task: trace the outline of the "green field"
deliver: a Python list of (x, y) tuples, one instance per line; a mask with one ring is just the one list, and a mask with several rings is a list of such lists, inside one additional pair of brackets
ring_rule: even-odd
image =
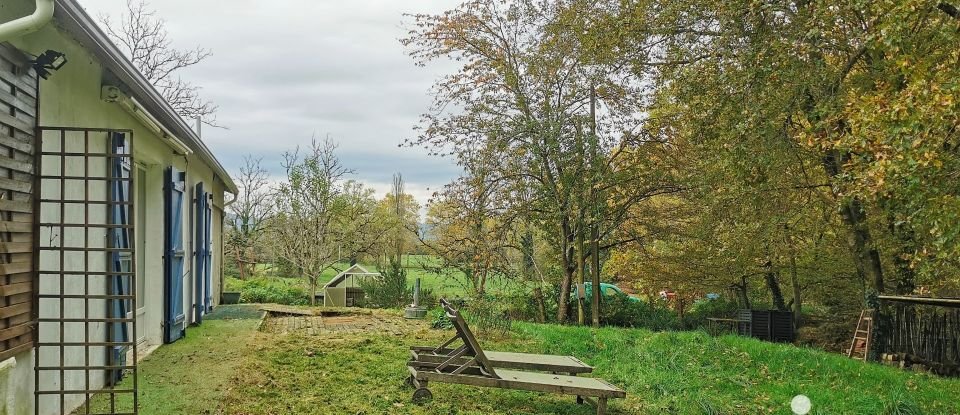
[[(416, 278), (420, 278), (423, 289), (430, 290), (437, 296), (456, 298), (469, 296), (472, 290), (461, 272), (453, 270), (447, 270), (441, 273), (436, 272), (441, 261), (436, 257), (428, 255), (405, 255), (402, 263), (406, 272), (409, 283), (412, 286)], [(277, 284), (283, 286), (294, 286), (308, 292), (307, 279), (280, 275), (274, 270), (271, 264), (258, 264), (256, 278), (266, 279), (271, 284)], [(346, 262), (340, 262), (323, 272), (319, 280), (319, 287), (332, 280), (339, 272), (349, 268), (350, 264)], [(493, 280), (488, 283), (488, 292), (499, 292), (513, 289), (508, 283), (500, 280)], [(227, 277), (227, 291), (241, 291), (242, 282), (236, 278)], [(376, 265), (367, 263), (360, 263), (364, 268), (372, 272), (378, 272)]]
[[(438, 343), (451, 333), (430, 329), (426, 323), (413, 324), (406, 332), (386, 334), (377, 330), (359, 334), (273, 334), (256, 330), (256, 320), (211, 320), (189, 331), (186, 340), (162, 348), (146, 359), (140, 367), (141, 414), (404, 414), (427, 415), (468, 414), (541, 414), (586, 415), (594, 413), (589, 407), (575, 405), (571, 397), (437, 384), (432, 385), (434, 400), (421, 406), (410, 403), (411, 389), (404, 384), (409, 345)], [(814, 414), (960, 414), (960, 402), (956, 398), (960, 382), (852, 360), (836, 354), (732, 336), (713, 337), (701, 332), (650, 332), (645, 330), (612, 328), (593, 329), (576, 327), (519, 323), (502, 335), (478, 334), (485, 349), (573, 355), (596, 367), (595, 375), (627, 390), (628, 399), (612, 401), (610, 414), (790, 414), (789, 401), (799, 393), (811, 397)], [(216, 313), (237, 309), (223, 306)]]

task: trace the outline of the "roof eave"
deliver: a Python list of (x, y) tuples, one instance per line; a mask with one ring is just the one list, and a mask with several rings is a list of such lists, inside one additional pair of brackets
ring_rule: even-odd
[(183, 120), (155, 88), (116, 46), (86, 11), (74, 0), (56, 0), (55, 19), (81, 43), (86, 47), (122, 82), (130, 89), (132, 95), (167, 128), (169, 129), (214, 170), (215, 175), (222, 180), (227, 191), (234, 194), (238, 193), (237, 185), (226, 170), (204, 143), (196, 132)]

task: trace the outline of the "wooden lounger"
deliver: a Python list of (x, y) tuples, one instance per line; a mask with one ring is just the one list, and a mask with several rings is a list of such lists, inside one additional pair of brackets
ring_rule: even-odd
[[(572, 356), (550, 355), (506, 352), (484, 351), (487, 359), (496, 369), (511, 369), (546, 372), (550, 373), (575, 375), (589, 373), (593, 371), (592, 367)], [(440, 364), (449, 358), (456, 349), (415, 346), (411, 348), (411, 362), (424, 364), (425, 368), (431, 364)], [(465, 364), (471, 356), (459, 357), (458, 364)]]
[[(431, 399), (433, 394), (427, 388), (430, 382), (436, 382), (539, 392), (554, 393), (577, 396), (577, 403), (590, 402), (596, 406), (598, 415), (605, 415), (608, 398), (622, 398), (626, 395), (624, 391), (600, 379), (580, 377), (556, 374), (505, 369), (501, 366), (497, 367), (482, 349), (460, 314), (445, 301), (441, 300), (442, 306), (457, 332), (454, 338), (433, 351), (447, 352), (442, 355), (411, 350), (412, 359), (408, 363), (408, 369), (411, 373), (410, 380), (416, 389), (412, 397), (416, 403)], [(534, 367), (540, 370), (545, 367), (556, 368), (548, 358), (538, 363), (528, 363), (527, 367)], [(501, 362), (521, 366), (522, 356), (501, 356), (507, 358)], [(454, 349), (446, 349), (460, 339), (464, 345)]]

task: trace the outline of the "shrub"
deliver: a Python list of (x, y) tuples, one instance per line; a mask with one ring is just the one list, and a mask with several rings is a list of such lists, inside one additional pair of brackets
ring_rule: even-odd
[(236, 280), (232, 284), (234, 289), (238, 290), (241, 294), (240, 299), (241, 303), (272, 303), (286, 305), (309, 305), (310, 301), (309, 294), (301, 287), (297, 285), (300, 281), (280, 278), (260, 277), (245, 281)]
[(282, 258), (277, 258), (274, 262), (270, 272), (273, 276), (282, 277), (289, 277), (301, 275), (300, 271), (295, 265), (288, 261)]
[[(511, 330), (513, 320), (508, 314), (502, 303), (490, 297), (468, 301), (462, 299), (450, 301), (452, 305), (458, 310), (473, 330), (479, 333), (487, 333), (491, 332), (503, 335)], [(449, 329), (453, 327), (442, 308), (438, 307), (430, 312), (432, 327), (436, 329)]]
[(708, 299), (702, 299), (695, 302), (684, 315), (682, 323), (685, 329), (694, 329), (707, 328), (708, 318), (733, 318), (740, 308), (736, 301), (721, 299), (712, 300)]
[(508, 315), (505, 304), (492, 297), (489, 296), (472, 301), (461, 309), (463, 315), (473, 328), (482, 333), (488, 332), (492, 332), (503, 335), (512, 328), (512, 323), (513, 319)]
[(431, 309), (437, 307), (439, 302), (438, 297), (431, 288), (425, 288), (421, 285), (419, 300), (420, 306), (427, 309)]
[(394, 259), (391, 259), (389, 268), (383, 273), (381, 278), (367, 278), (362, 280), (360, 284), (366, 295), (366, 299), (365, 304), (370, 307), (381, 308), (400, 308), (412, 303), (413, 298), (412, 291), (408, 284), (405, 270), (400, 262)]
[[(539, 321), (540, 317), (539, 305), (535, 296), (532, 290), (519, 289), (519, 290), (497, 295), (496, 299), (504, 304), (504, 311), (509, 317), (515, 321)], [(545, 317), (547, 321), (550, 321), (556, 313), (556, 299), (552, 296), (548, 296), (544, 301)]]
[(435, 329), (440, 329), (444, 330), (453, 328), (452, 322), (446, 317), (446, 313), (443, 309), (439, 307), (432, 310), (430, 314), (431, 327)]
[(225, 278), (224, 292), (240, 292), (246, 282), (237, 278), (229, 276)]
[[(656, 303), (652, 304), (642, 301), (637, 301), (624, 294), (601, 297), (600, 324), (605, 325), (624, 327), (641, 328), (657, 331), (675, 330), (682, 328), (677, 315), (662, 304)], [(591, 303), (587, 301), (584, 308), (588, 320), (591, 315)], [(576, 317), (577, 309), (577, 304), (574, 300), (571, 304), (572, 315)]]
[[(389, 269), (382, 273), (382, 279), (363, 279), (360, 284), (366, 295), (365, 306), (381, 308), (402, 308), (413, 303), (413, 295), (414, 289), (413, 284), (408, 281), (406, 269), (399, 263), (392, 260)], [(419, 300), (420, 306), (429, 309), (437, 306), (438, 298), (432, 289), (421, 286)]]

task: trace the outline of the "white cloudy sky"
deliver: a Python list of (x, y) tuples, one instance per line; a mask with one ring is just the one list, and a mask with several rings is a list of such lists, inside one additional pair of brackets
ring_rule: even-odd
[[(388, 189), (392, 174), (399, 172), (406, 178), (408, 192), (415, 194), (422, 204), (431, 192), (457, 175), (460, 169), (448, 161), (429, 156), (422, 149), (398, 148), (403, 139), (412, 137), (420, 114), (430, 107), (429, 88), (437, 75), (453, 69), (445, 64), (424, 68), (415, 67), (398, 40), (405, 34), (410, 21), (403, 13), (440, 12), (457, 4), (451, 0), (349, 0), (151, 0), (150, 5), (165, 22), (176, 46), (186, 48), (201, 46), (213, 50), (214, 57), (181, 73), (185, 79), (203, 87), (203, 96), (219, 105), (218, 121), (230, 130), (204, 128), (204, 139), (225, 166), (235, 172), (246, 153), (264, 157), (264, 165), (279, 175), (281, 155), (284, 151), (309, 144), (311, 137), (331, 135), (340, 145), (339, 154), (344, 164), (357, 171), (356, 178), (374, 187), (381, 195)], [(126, 0), (79, 0), (92, 15), (120, 15)]]

